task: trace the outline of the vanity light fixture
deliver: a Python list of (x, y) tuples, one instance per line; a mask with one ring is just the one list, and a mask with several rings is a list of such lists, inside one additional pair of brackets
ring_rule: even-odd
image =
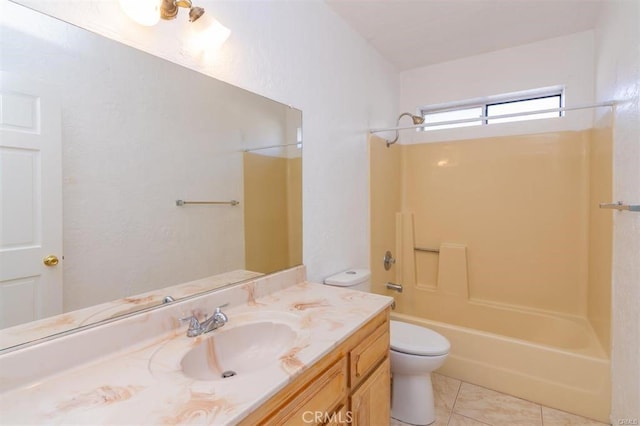
[(176, 18), (178, 14), (179, 8), (189, 8), (189, 21), (194, 22), (200, 18), (205, 12), (203, 8), (192, 5), (191, 0), (119, 0), (121, 8), (131, 19), (140, 24), (146, 26), (152, 26), (158, 23), (160, 19), (167, 20), (171, 20)]
[(230, 30), (209, 15), (203, 18), (205, 11), (202, 7), (193, 6), (192, 0), (119, 0), (121, 7), (125, 14), (140, 25), (151, 26), (156, 24), (161, 20), (172, 20), (176, 18), (180, 8), (189, 8), (189, 21), (196, 24), (190, 27), (187, 43), (193, 54), (210, 54), (217, 51), (230, 35)]

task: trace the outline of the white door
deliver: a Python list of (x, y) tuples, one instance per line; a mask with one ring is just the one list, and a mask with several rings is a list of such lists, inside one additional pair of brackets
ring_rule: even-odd
[(62, 194), (60, 109), (55, 96), (43, 83), (26, 80), (20, 76), (0, 71), (0, 328), (11, 326), (62, 313)]

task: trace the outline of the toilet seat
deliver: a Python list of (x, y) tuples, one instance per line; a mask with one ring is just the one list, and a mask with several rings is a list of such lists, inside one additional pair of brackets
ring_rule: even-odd
[(433, 331), (426, 328), (403, 322), (390, 320), (390, 345), (392, 350), (408, 354), (426, 356), (438, 356), (448, 354), (450, 347), (449, 341), (441, 335)]

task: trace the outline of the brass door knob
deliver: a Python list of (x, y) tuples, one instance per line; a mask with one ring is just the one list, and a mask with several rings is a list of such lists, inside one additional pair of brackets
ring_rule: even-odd
[(49, 255), (43, 259), (43, 263), (47, 266), (52, 267), (50, 266), (55, 266), (59, 263), (59, 259), (54, 255)]

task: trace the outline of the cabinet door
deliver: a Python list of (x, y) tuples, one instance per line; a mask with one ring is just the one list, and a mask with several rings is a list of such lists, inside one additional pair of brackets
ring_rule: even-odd
[(390, 420), (390, 362), (388, 357), (361, 386), (355, 391), (351, 397), (352, 425), (367, 426), (379, 426), (388, 425)]
[(296, 399), (280, 410), (269, 424), (276, 424), (290, 426), (297, 426), (303, 424), (323, 424), (332, 419), (332, 415), (337, 406), (345, 400), (347, 388), (347, 365), (346, 358), (342, 358), (318, 378), (311, 383), (306, 390), (296, 397)]

